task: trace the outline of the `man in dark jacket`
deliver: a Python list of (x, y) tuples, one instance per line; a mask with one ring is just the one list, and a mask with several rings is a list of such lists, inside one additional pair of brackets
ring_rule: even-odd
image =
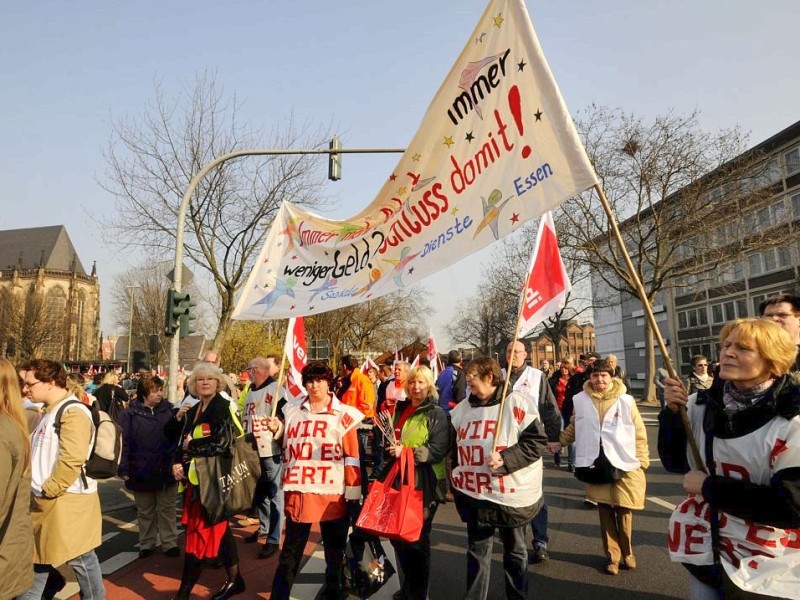
[[(526, 364), (527, 352), (523, 343), (518, 340), (508, 344), (506, 351), (506, 358), (507, 364), (510, 369), (509, 389), (528, 395), (538, 404), (539, 414), (548, 439), (548, 449), (554, 453), (560, 450), (561, 415), (558, 409), (553, 392), (550, 387), (545, 373)], [(532, 562), (537, 563), (549, 560), (547, 549), (549, 538), (547, 531), (548, 527), (548, 510), (547, 503), (543, 500), (541, 509), (531, 523), (533, 535), (533, 547)]]

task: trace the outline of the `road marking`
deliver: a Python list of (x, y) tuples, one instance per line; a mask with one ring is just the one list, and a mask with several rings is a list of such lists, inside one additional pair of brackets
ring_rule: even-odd
[(100, 565), (101, 571), (104, 576), (112, 573), (124, 566), (132, 562), (138, 558), (138, 552), (121, 552), (104, 561)]
[(106, 542), (108, 540), (112, 538), (120, 533), (119, 531), (113, 531), (115, 532), (110, 532), (102, 536), (102, 542)]
[(67, 583), (65, 587), (55, 596), (56, 600), (67, 600), (80, 593), (80, 589), (77, 582), (72, 581)]
[(648, 500), (658, 505), (671, 510), (675, 509), (676, 505), (662, 499), (655, 497), (647, 497), (647, 501)]

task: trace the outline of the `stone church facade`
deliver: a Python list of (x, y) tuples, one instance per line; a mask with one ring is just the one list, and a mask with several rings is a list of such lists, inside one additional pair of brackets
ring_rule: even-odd
[(60, 226), (0, 231), (0, 355), (15, 361), (33, 358), (48, 358), (64, 361), (90, 360), (100, 357), (100, 291), (95, 264), (89, 274), (84, 270), (65, 228)]

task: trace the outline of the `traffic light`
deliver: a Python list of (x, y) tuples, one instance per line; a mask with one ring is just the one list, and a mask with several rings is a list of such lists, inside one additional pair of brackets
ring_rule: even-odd
[[(338, 153), (329, 153), (329, 165), (328, 178), (333, 181), (337, 181), (341, 179), (341, 165), (342, 155)], [(329, 145), (330, 150), (336, 150), (341, 149), (341, 141), (338, 136), (334, 136)]]
[[(177, 292), (177, 291), (169, 288), (168, 293), (165, 323), (165, 335), (172, 338), (180, 328), (181, 318), (188, 314), (190, 309), (189, 303), (190, 301), (188, 293)], [(196, 305), (192, 302), (192, 306)]]
[(191, 300), (187, 294), (183, 304), (185, 306), (186, 310), (184, 314), (180, 316), (179, 321), (180, 322), (179, 329), (179, 337), (182, 339), (196, 332), (193, 323), (197, 318), (192, 310), (197, 304), (196, 302)]

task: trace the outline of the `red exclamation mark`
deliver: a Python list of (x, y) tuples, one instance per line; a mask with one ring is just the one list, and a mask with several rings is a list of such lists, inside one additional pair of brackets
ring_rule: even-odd
[[(521, 111), (521, 99), (518, 87), (514, 84), (509, 91), (508, 96), (509, 106), (516, 125), (521, 136), (524, 134), (524, 130)], [(531, 155), (531, 146), (525, 145), (522, 150), (522, 156), (525, 160)]]

